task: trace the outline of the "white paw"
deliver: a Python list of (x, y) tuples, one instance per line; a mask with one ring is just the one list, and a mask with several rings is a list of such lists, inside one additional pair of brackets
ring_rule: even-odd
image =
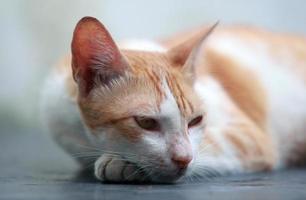
[(121, 157), (107, 154), (105, 154), (98, 158), (98, 159), (95, 163), (95, 174), (96, 178), (102, 181), (117, 182), (142, 182), (146, 180), (146, 177), (142, 171), (133, 164), (122, 159)]

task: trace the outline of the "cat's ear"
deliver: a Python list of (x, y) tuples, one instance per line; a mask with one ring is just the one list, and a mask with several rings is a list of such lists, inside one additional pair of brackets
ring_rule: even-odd
[(76, 26), (74, 31), (73, 36), (71, 47), (72, 55), (72, 66), (73, 76), (79, 87), (79, 90), (82, 95), (87, 95), (97, 82), (103, 84), (107, 84), (113, 79), (123, 75), (125, 71), (128, 66), (127, 62), (120, 52), (118, 48), (109, 33), (103, 25), (97, 19), (90, 17), (85, 17), (80, 20)]
[(187, 78), (192, 81), (195, 77), (194, 78), (195, 70), (195, 66), (199, 57), (199, 53), (201, 52), (201, 48), (203, 44), (209, 35), (211, 34), (218, 24), (218, 22), (212, 26), (207, 29), (203, 30), (198, 33), (193, 37), (184, 42), (173, 47), (168, 50), (168, 55), (170, 59), (174, 66), (181, 68), (182, 72), (186, 78)]

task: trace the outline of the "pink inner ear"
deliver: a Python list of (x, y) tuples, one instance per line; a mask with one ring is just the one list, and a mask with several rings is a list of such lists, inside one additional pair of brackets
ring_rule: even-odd
[(99, 79), (103, 84), (107, 84), (110, 80), (123, 74), (124, 71), (127, 66), (127, 64), (106, 28), (96, 19), (91, 17), (83, 17), (78, 23), (74, 31), (73, 38), (71, 46), (72, 52), (72, 62), (73, 76), (79, 85), (80, 90), (86, 94), (92, 89), (95, 80)]

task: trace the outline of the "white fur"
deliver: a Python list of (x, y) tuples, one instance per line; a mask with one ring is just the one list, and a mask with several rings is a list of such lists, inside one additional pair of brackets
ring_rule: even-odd
[[(75, 99), (71, 99), (68, 94), (65, 83), (65, 79), (67, 78), (68, 74), (60, 73), (52, 71), (46, 81), (43, 88), (42, 92), (41, 111), (42, 119), (44, 126), (47, 130), (53, 136), (55, 141), (67, 152), (73, 155), (84, 151), (88, 151), (88, 147), (90, 146), (90, 143), (81, 119), (80, 113)], [(81, 158), (77, 158), (83, 165), (88, 163)]]
[(153, 41), (144, 39), (141, 40), (137, 39), (131, 39), (129, 40), (125, 40), (120, 42), (120, 47), (123, 49), (135, 50), (142, 51), (147, 51), (162, 52), (166, 52), (166, 50), (164, 47), (157, 43)]
[(177, 131), (181, 132), (183, 130), (182, 117), (179, 108), (175, 99), (172, 93), (171, 92), (169, 87), (165, 80), (163, 82), (163, 90), (165, 93), (165, 98), (161, 104), (160, 109), (160, 114), (161, 118), (165, 118), (168, 120), (162, 121), (162, 123), (166, 130), (173, 131), (173, 132)]

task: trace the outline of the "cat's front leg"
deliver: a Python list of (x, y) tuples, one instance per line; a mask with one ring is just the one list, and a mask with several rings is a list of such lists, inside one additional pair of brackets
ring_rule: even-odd
[(99, 157), (95, 163), (95, 174), (96, 178), (102, 181), (109, 182), (141, 182), (146, 181), (146, 177), (141, 169), (134, 164), (125, 160), (119, 156), (107, 154), (104, 154), (100, 157)]

